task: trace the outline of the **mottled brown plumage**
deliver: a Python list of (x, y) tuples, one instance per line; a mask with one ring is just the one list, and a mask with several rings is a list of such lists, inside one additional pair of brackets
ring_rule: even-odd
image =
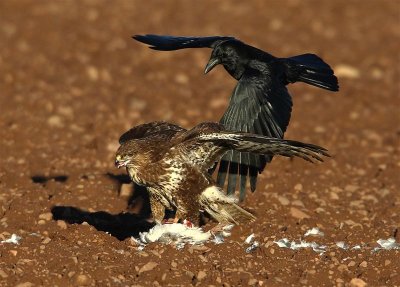
[(291, 157), (296, 156), (312, 162), (314, 158), (322, 162), (321, 155), (327, 156), (326, 150), (318, 146), (299, 142), (260, 136), (246, 133), (225, 131), (223, 125), (216, 123), (202, 123), (190, 130), (186, 130), (178, 126), (164, 122), (150, 122), (133, 128), (122, 135), (120, 139), (120, 146), (116, 154), (116, 164), (117, 168), (125, 166), (133, 181), (148, 188), (153, 216), (156, 221), (162, 221), (164, 214), (164, 208), (176, 211), (176, 217), (198, 223), (200, 211), (205, 211), (218, 221), (222, 223), (237, 223), (253, 220), (254, 216), (237, 205), (235, 197), (226, 195), (216, 184), (207, 171), (229, 150), (267, 155), (281, 155)]

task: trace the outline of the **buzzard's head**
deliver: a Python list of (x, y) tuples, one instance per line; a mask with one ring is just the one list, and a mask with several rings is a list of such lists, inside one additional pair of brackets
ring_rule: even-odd
[(119, 168), (126, 166), (131, 162), (132, 158), (132, 156), (127, 154), (128, 155), (123, 155), (117, 154), (116, 157), (115, 161), (115, 165), (118, 169)]
[(135, 144), (128, 142), (123, 144), (122, 144), (117, 151), (115, 159), (115, 166), (118, 168), (129, 166), (134, 166), (137, 161), (137, 157), (139, 156), (139, 152), (138, 152)]

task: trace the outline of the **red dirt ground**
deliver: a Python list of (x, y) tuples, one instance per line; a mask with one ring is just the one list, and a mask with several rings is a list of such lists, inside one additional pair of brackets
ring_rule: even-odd
[[(0, 1), (0, 203), (0, 241), (7, 239), (14, 233), (22, 237), (19, 245), (7, 243), (0, 244), (0, 286), (55, 286), (80, 285), (103, 286), (184, 286), (190, 285), (239, 286), (365, 286), (400, 286), (400, 250), (372, 252), (377, 240), (393, 237), (399, 242), (400, 212), (400, 161), (399, 24), (400, 6), (399, 1), (308, 1), (75, 1)], [(203, 70), (211, 51), (204, 49), (170, 52), (155, 52), (130, 39), (131, 34), (152, 33), (183, 35), (232, 35), (278, 56), (290, 56), (310, 52), (317, 53), (334, 67), (340, 81), (340, 93), (332, 93), (302, 84), (290, 85), (295, 110), (286, 137), (317, 144), (328, 148), (333, 157), (322, 164), (312, 165), (303, 161), (275, 158), (260, 178), (257, 192), (247, 195), (244, 205), (257, 213), (258, 220), (250, 226), (236, 226), (225, 244), (186, 248), (180, 252), (171, 246), (152, 244), (140, 252), (128, 236), (141, 226), (135, 215), (140, 198), (131, 198), (130, 209), (125, 194), (119, 194), (120, 184), (126, 180), (122, 171), (115, 168), (113, 159), (120, 135), (129, 128), (140, 123), (156, 120), (167, 120), (189, 128), (202, 121), (217, 121), (223, 113), (235, 82), (220, 66), (204, 77)], [(283, 238), (298, 240), (312, 227), (319, 227), (326, 236), (304, 239), (328, 245), (329, 250), (321, 255), (309, 249), (293, 250), (278, 247), (273, 241)], [(261, 246), (247, 255), (243, 239), (253, 232)], [(57, 205), (58, 216), (68, 216), (88, 223), (74, 224), (53, 220), (50, 210)], [(360, 250), (342, 250), (334, 245), (339, 241), (364, 247)]]

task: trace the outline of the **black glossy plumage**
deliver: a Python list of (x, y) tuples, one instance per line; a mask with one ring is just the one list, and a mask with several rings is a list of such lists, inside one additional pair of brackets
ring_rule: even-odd
[(189, 48), (213, 48), (217, 45), (223, 41), (235, 39), (232, 37), (210, 36), (211, 37), (180, 37), (172, 36), (150, 35), (136, 35), (132, 37), (138, 41), (142, 42), (149, 45), (151, 49), (163, 51), (168, 51)]
[[(302, 82), (331, 91), (338, 91), (338, 81), (329, 65), (317, 56), (313, 54), (305, 54), (288, 58), (277, 58), (261, 50), (246, 44), (232, 37), (213, 36), (209, 37), (183, 37), (152, 35), (137, 35), (132, 38), (149, 45), (154, 50), (175, 50), (187, 48), (199, 48), (208, 47), (213, 49), (211, 56), (205, 71), (207, 73), (218, 64), (222, 64), (229, 74), (239, 81), (233, 92), (228, 107), (220, 121), (228, 130), (249, 132), (282, 139), (289, 123), (292, 109), (292, 100), (286, 87), (288, 83)], [(257, 176), (272, 159), (271, 157), (235, 151), (230, 151), (222, 158), (219, 168), (217, 181), (220, 186), (224, 185), (228, 173), (228, 181), (227, 192), (232, 193), (236, 190), (238, 174), (240, 178), (239, 188), (241, 201), (244, 197), (247, 177), (250, 178), (251, 191), (255, 190)]]

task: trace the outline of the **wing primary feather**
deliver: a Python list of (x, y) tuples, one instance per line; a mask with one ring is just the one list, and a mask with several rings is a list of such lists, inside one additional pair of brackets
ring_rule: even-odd
[(227, 161), (223, 159), (223, 160), (220, 161), (217, 178), (217, 183), (222, 189), (224, 186), (224, 185), (226, 178), (228, 170), (229, 165), (229, 161)]
[(251, 192), (254, 192), (256, 189), (257, 180), (258, 172), (258, 168), (253, 166), (250, 166), (249, 168), (250, 186)]
[(231, 40), (235, 40), (235, 37), (223, 36), (194, 37), (171, 36), (165, 35), (160, 35), (148, 34), (146, 35), (136, 35), (132, 37), (134, 39), (140, 42), (147, 44), (152, 50), (169, 51), (182, 49), (189, 48), (213, 48), (219, 44), (224, 41)]
[(228, 182), (227, 190), (228, 194), (234, 194), (236, 188), (238, 169), (239, 165), (237, 162), (231, 161), (229, 165), (229, 169)]
[[(240, 201), (243, 201), (245, 197), (246, 191), (246, 186), (249, 169), (248, 161), (244, 163), (241, 163), (239, 166), (240, 179), (239, 198)], [(240, 153), (243, 154), (248, 154), (246, 153)]]

